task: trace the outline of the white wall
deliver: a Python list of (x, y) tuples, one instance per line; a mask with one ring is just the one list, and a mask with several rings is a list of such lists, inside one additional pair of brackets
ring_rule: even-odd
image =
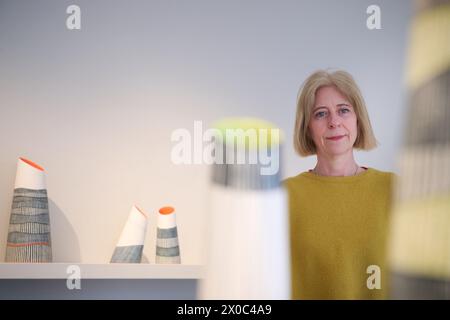
[[(299, 85), (314, 69), (331, 67), (344, 69), (353, 74), (362, 89), (380, 147), (372, 152), (356, 154), (359, 164), (395, 172), (395, 154), (401, 140), (402, 115), (404, 107), (403, 71), (410, 5), (409, 1), (376, 1), (381, 8), (382, 30), (368, 30), (366, 8), (375, 1), (258, 1), (254, 0), (124, 1), (0, 1), (0, 262), (4, 257), (17, 157), (24, 156), (44, 166), (48, 174), (54, 261), (108, 262), (132, 204), (136, 203), (152, 214), (145, 251), (149, 263), (154, 263), (156, 210), (166, 204), (176, 206), (183, 263), (202, 263), (204, 250), (203, 235), (206, 227), (203, 222), (208, 212), (208, 168), (202, 165), (176, 166), (170, 162), (171, 132), (179, 127), (193, 130), (193, 120), (203, 120), (205, 128), (221, 117), (240, 115), (261, 117), (280, 125), (288, 138), (284, 147), (283, 177), (294, 175), (313, 166), (314, 158), (301, 159), (294, 154), (291, 141), (295, 114), (295, 101)], [(74, 2), (82, 9), (82, 30), (70, 31), (65, 28), (66, 8)]]

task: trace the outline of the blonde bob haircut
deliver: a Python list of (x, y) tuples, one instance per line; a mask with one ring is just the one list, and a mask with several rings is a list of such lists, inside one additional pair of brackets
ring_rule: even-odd
[(301, 156), (307, 156), (316, 154), (316, 147), (309, 133), (308, 127), (315, 101), (316, 92), (322, 87), (333, 86), (344, 95), (352, 106), (356, 114), (357, 120), (357, 137), (353, 147), (362, 150), (369, 150), (377, 147), (377, 142), (374, 136), (365, 104), (364, 100), (360, 91), (352, 76), (347, 72), (341, 70), (330, 72), (323, 70), (318, 70), (312, 74), (305, 80), (300, 89), (297, 99), (297, 107), (294, 134), (294, 150)]

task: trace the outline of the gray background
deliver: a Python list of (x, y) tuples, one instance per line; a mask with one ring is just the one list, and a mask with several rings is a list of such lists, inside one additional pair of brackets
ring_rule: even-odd
[[(204, 234), (207, 227), (203, 222), (207, 212), (209, 168), (204, 165), (176, 166), (170, 161), (171, 132), (179, 127), (193, 131), (193, 120), (203, 120), (205, 128), (224, 116), (255, 116), (271, 121), (283, 129), (286, 139), (283, 155), (283, 177), (295, 175), (314, 166), (314, 157), (300, 158), (293, 151), (291, 138), (294, 124), (296, 95), (300, 85), (309, 74), (319, 68), (342, 68), (353, 74), (365, 97), (373, 127), (380, 146), (372, 152), (357, 152), (356, 157), (359, 164), (387, 171), (396, 171), (396, 153), (401, 142), (405, 99), (403, 78), (411, 7), (410, 1), (372, 1), (356, 0), (334, 1), (302, 1), (210, 0), (171, 1), (0, 1), (0, 262), (3, 262), (17, 158), (23, 156), (34, 160), (46, 169), (51, 214), (54, 261), (103, 263), (108, 261), (132, 204), (138, 204), (151, 214), (145, 249), (146, 261), (154, 263), (156, 221), (153, 214), (161, 206), (170, 204), (176, 207), (183, 264), (203, 264)], [(0, 297), (39, 297), (35, 280), (1, 280)], [(66, 27), (66, 7), (74, 3), (81, 7), (81, 30), (69, 31)], [(104, 296), (113, 283), (92, 280), (79, 296), (88, 298)], [(381, 6), (381, 30), (368, 30), (366, 9), (371, 3)], [(124, 280), (123, 297), (149, 297), (141, 287), (154, 280), (140, 282)], [(170, 280), (157, 282), (178, 297), (171, 286), (177, 282), (194, 296), (195, 281)], [(56, 295), (65, 290), (55, 281), (40, 282)]]

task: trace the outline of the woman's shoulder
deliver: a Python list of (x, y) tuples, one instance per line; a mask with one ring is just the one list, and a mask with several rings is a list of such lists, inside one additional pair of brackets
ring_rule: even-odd
[(287, 185), (298, 182), (298, 181), (301, 180), (302, 175), (306, 172), (304, 172), (297, 174), (298, 175), (288, 177), (283, 180), (282, 179), (282, 184), (285, 185)]
[(375, 177), (386, 180), (391, 181), (392, 181), (398, 177), (396, 173), (389, 171), (385, 171), (373, 168), (369, 168), (369, 169)]
[(288, 177), (283, 180), (282, 181), (282, 185), (289, 190), (292, 189), (298, 189), (298, 188), (303, 186), (308, 183), (308, 179), (305, 179), (305, 174), (306, 176), (308, 172), (302, 172), (298, 174), (297, 175)]

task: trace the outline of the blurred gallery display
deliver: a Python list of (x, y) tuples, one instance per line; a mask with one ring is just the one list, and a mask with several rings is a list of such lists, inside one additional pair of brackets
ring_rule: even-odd
[(414, 18), (412, 22), (408, 55), (407, 75), (408, 95), (408, 112), (404, 145), (399, 156), (399, 178), (396, 190), (391, 232), (390, 254), (391, 270), (391, 296), (395, 299), (450, 299), (450, 1), (423, 1), (416, 1)]
[(200, 299), (290, 299), (290, 276), (289, 243), (286, 194), (280, 185), (280, 141), (279, 130), (269, 123), (256, 119), (237, 118), (239, 119), (226, 119), (216, 124), (215, 159), (212, 170), (207, 227), (208, 256), (205, 277), (200, 283), (198, 295)]

